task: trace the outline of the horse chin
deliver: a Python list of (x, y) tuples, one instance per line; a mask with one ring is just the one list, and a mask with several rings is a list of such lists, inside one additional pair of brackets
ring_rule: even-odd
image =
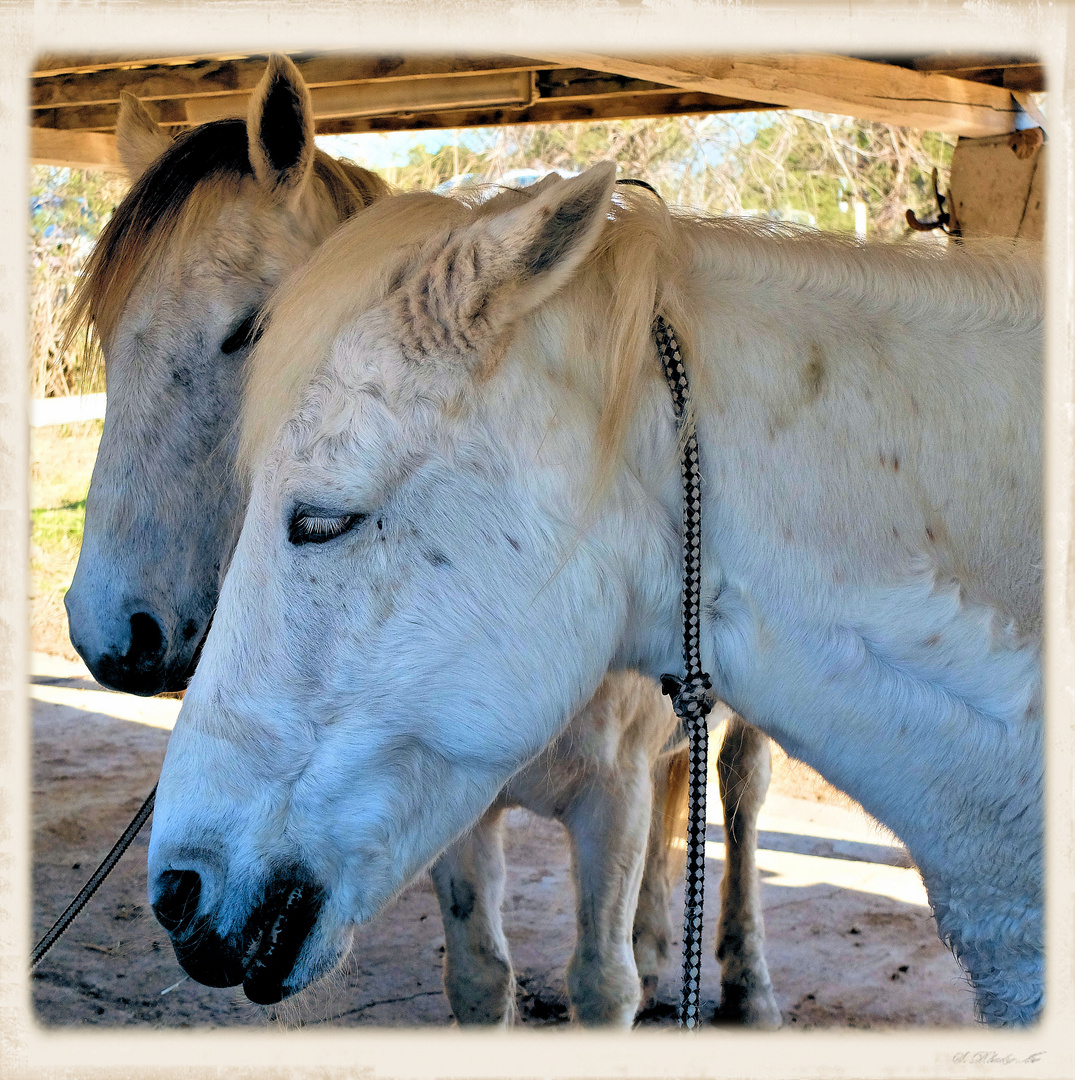
[(243, 990), (250, 1002), (261, 1005), (273, 1005), (301, 991), (335, 968), (342, 958), (344, 949), (335, 950), (330, 956), (315, 956), (312, 935), (298, 943), (298, 951), (307, 955), (299, 959), (283, 979), (261, 979), (253, 972), (243, 980)]
[(103, 686), (125, 693), (148, 697), (166, 693), (178, 693), (186, 689), (193, 675), (195, 665), (194, 661), (180, 661), (157, 667), (150, 667), (129, 664), (126, 657), (119, 657), (112, 654), (105, 654), (88, 665), (95, 680)]
[(325, 897), (324, 889), (302, 876), (288, 876), (277, 880), (265, 900), (251, 916), (247, 923), (245, 936), (249, 942), (242, 983), (247, 997), (254, 1003), (264, 1005), (274, 1004), (301, 989), (312, 980), (312, 976), (299, 979), (292, 978), (299, 956), (315, 928)]

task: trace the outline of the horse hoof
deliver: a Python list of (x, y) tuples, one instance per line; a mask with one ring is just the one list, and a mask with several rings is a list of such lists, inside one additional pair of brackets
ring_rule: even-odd
[(763, 992), (753, 991), (740, 985), (722, 984), (722, 1000), (714, 1015), (714, 1023), (747, 1027), (758, 1030), (778, 1030), (782, 1025), (782, 1016), (770, 987)]
[(641, 977), (641, 1000), (639, 1008), (641, 1012), (652, 1008), (656, 1004), (659, 979), (658, 975), (652, 974)]

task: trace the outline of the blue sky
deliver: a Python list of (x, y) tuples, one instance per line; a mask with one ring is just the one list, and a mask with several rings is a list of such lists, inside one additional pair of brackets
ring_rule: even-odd
[(437, 131), (376, 133), (338, 136), (321, 136), (317, 138), (318, 145), (331, 155), (346, 157), (368, 168), (381, 169), (405, 164), (410, 150), (416, 146), (421, 146), (431, 153), (445, 145), (450, 145), (458, 131), (461, 144), (472, 129), (450, 129)]
[[(458, 136), (460, 146), (470, 146), (477, 149), (497, 129), (475, 128), (464, 128), (417, 132), (397, 132), (317, 137), (318, 145), (331, 155), (346, 157), (366, 167), (377, 170), (406, 164), (410, 150), (418, 145), (431, 153), (446, 145), (451, 145)], [(703, 144), (706, 159), (711, 164), (718, 164), (726, 152), (728, 126), (732, 127), (743, 142), (752, 139), (760, 123), (764, 123), (765, 113), (724, 114), (709, 119), (723, 121), (715, 126), (715, 138)], [(724, 137), (716, 136), (719, 131)]]

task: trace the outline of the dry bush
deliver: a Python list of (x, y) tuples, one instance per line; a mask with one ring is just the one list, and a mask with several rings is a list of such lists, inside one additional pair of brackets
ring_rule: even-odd
[(29, 365), (31, 397), (50, 397), (93, 392), (104, 388), (104, 375), (97, 344), (83, 334), (64, 348), (64, 311), (93, 242), (128, 186), (126, 179), (105, 171), (64, 169), (48, 166), (33, 166), (31, 184), (29, 252), (30, 260), (30, 350)]

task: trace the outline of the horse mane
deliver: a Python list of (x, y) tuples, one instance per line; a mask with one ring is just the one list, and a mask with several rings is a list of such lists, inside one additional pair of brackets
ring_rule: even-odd
[(334, 158), (318, 149), (315, 153), (314, 176), (322, 183), (340, 222), (346, 220), (375, 200), (393, 193), (393, 188), (378, 175), (347, 160)]
[(239, 466), (248, 466), (257, 461), (295, 408), (343, 327), (388, 294), (404, 267), (437, 232), (465, 219), (468, 211), (463, 201), (422, 191), (376, 201), (361, 217), (362, 229), (342, 228), (322, 244), (310, 261), (291, 277), (287, 287), (274, 293), (262, 316), (263, 334), (247, 361), (240, 417)]
[(1042, 318), (1042, 247), (1028, 240), (978, 239), (946, 246), (917, 239), (866, 242), (849, 235), (823, 232), (791, 223), (727, 218), (686, 218), (702, 228), (687, 231), (700, 260), (720, 276), (761, 285), (779, 283), (783, 288), (820, 298), (839, 299), (872, 312), (882, 310), (913, 323), (935, 321), (971, 329), (999, 322), (1020, 329)]
[[(217, 206), (221, 195), (237, 192), (242, 181), (255, 175), (249, 158), (246, 120), (226, 119), (207, 123), (177, 136), (167, 150), (134, 183), (98, 237), (72, 297), (65, 319), (65, 349), (81, 329), (91, 330), (104, 343), (117, 327), (128, 294), (150, 263), (169, 243), (184, 217)], [(349, 162), (337, 160), (316, 149), (313, 176), (320, 183), (339, 220), (345, 220), (375, 198), (388, 194), (391, 189), (380, 177)]]
[[(723, 282), (738, 288), (780, 289), (904, 325), (941, 325), (969, 331), (997, 326), (1015, 331), (1033, 329), (1042, 319), (1042, 275), (1039, 252), (1034, 245), (982, 244), (976, 252), (921, 242), (866, 242), (781, 223), (706, 217), (671, 210), (651, 194), (617, 190), (607, 226), (592, 253), (561, 292), (549, 302), (568, 324), (563, 356), (576, 386), (594, 388), (600, 466), (610, 467), (626, 437), (644, 386), (661, 375), (652, 334), (653, 315), (659, 311), (675, 328), (692, 374), (693, 395), (708, 398), (719, 393), (699, 362), (704, 314)], [(425, 243), (471, 216), (497, 212), (499, 200), (472, 208), (452, 198), (407, 194), (378, 204), (354, 227), (343, 229), (324, 245), (286, 291), (274, 299), (265, 336), (253, 354), (241, 420), (241, 462), (254, 465), (290, 414), (348, 322), (384, 298)], [(540, 316), (526, 329), (524, 333), (541, 334)], [(504, 199), (527, 198), (525, 190)]]

